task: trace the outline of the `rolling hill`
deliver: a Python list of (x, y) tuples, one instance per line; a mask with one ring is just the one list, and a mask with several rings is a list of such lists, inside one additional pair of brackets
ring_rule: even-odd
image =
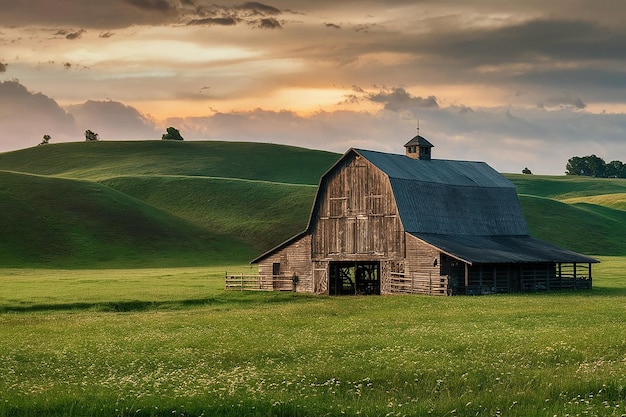
[[(9, 267), (31, 266), (68, 268), (211, 265), (245, 262), (305, 228), (319, 178), (341, 155), (332, 153), (272, 144), (231, 142), (135, 141), (53, 144), (0, 154), (0, 205), (3, 215), (0, 219), (0, 266)], [(626, 180), (506, 174), (516, 185), (531, 234), (570, 249), (592, 255), (626, 255), (626, 243), (622, 238), (626, 233)]]

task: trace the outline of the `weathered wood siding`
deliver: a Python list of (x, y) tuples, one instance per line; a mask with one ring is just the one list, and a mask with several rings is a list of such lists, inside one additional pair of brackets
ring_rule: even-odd
[(340, 260), (344, 261), (359, 260), (385, 260), (402, 259), (404, 251), (404, 235), (391, 188), (386, 175), (368, 161), (354, 154), (351, 158), (347, 158), (330, 173), (320, 188), (313, 217), (312, 238), (312, 256), (314, 260)]
[(311, 235), (305, 235), (268, 257), (259, 262), (258, 269), (259, 275), (266, 276), (276, 275), (275, 273), (277, 267), (280, 276), (293, 277), (294, 275), (298, 277), (298, 281), (296, 288), (296, 292), (315, 292), (315, 288), (313, 278), (313, 263), (311, 257)]
[(406, 251), (405, 272), (406, 274), (417, 273), (423, 274), (428, 273), (439, 276), (441, 272), (441, 261), (440, 256), (441, 252), (432, 246), (427, 244), (413, 236), (407, 234), (406, 241)]

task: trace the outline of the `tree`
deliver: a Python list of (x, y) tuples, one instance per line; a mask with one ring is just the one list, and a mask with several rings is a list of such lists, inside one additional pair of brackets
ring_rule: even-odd
[(605, 176), (609, 178), (626, 178), (626, 166), (620, 161), (616, 160), (608, 163), (605, 168)]
[(86, 141), (98, 141), (99, 139), (98, 134), (90, 130), (86, 130), (85, 133), (85, 137)]
[(606, 164), (604, 160), (593, 154), (585, 157), (573, 157), (568, 160), (566, 167), (566, 175), (576, 175), (598, 177), (605, 177)]
[(169, 127), (166, 129), (167, 133), (162, 135), (162, 140), (184, 140), (180, 133), (176, 128), (172, 127)]
[(44, 134), (42, 142), (38, 145), (43, 145), (48, 144), (51, 138), (51, 136), (47, 134)]
[(530, 169), (526, 167), (522, 170), (522, 174), (525, 174), (532, 175), (532, 173)]

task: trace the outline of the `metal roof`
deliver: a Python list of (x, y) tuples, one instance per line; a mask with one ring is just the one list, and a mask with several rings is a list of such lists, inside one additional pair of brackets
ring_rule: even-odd
[(389, 178), (400, 217), (405, 231), (412, 233), (428, 233), (446, 235), (529, 235), (514, 185), (486, 164), (481, 162), (437, 160), (417, 160), (401, 155), (395, 155), (363, 150), (354, 150), (384, 172)]
[(442, 235), (418, 233), (410, 233), (415, 237), (459, 259), (469, 263), (563, 263), (597, 263), (597, 260), (528, 236), (474, 236)]

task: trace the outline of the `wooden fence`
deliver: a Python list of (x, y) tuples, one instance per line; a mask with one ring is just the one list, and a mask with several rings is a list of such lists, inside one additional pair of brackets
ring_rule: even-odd
[(225, 290), (237, 290), (242, 291), (246, 290), (251, 291), (294, 291), (294, 283), (291, 277), (276, 275), (257, 275), (235, 274), (230, 274), (226, 273), (225, 280)]
[(449, 295), (448, 286), (448, 276), (434, 275), (430, 273), (414, 273), (407, 276), (401, 273), (391, 273), (390, 280), (390, 288), (392, 293), (403, 293), (437, 295)]

